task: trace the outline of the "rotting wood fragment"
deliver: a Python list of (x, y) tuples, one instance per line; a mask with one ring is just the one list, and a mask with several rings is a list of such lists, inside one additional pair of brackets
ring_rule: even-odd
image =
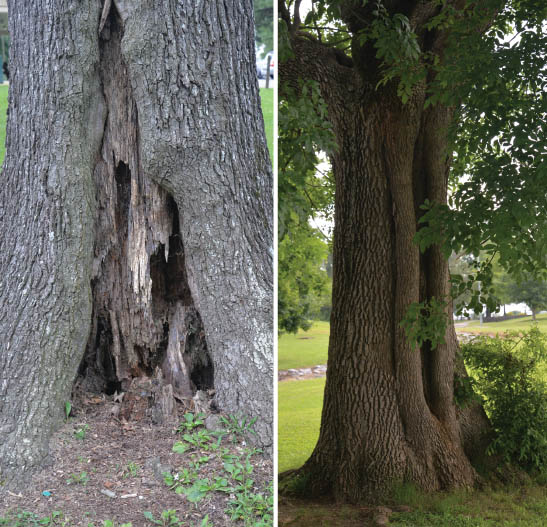
[[(92, 287), (93, 303), (92, 327), (85, 354), (79, 370), (81, 388), (111, 394), (122, 389), (129, 390), (124, 406), (127, 412), (143, 418), (145, 404), (132, 396), (130, 389), (135, 378), (150, 378), (160, 369), (163, 381), (178, 399), (191, 399), (197, 388), (211, 388), (213, 384), (213, 368), (208, 352), (201, 318), (194, 305), (187, 279), (178, 210), (174, 200), (168, 192), (146, 177), (139, 162), (138, 115), (126, 67), (121, 54), (122, 25), (115, 6), (105, 2), (100, 28), (101, 80), (108, 113), (105, 126), (100, 158), (94, 171), (98, 212), (96, 220)], [(169, 398), (166, 394), (162, 403), (163, 411), (169, 413)]]

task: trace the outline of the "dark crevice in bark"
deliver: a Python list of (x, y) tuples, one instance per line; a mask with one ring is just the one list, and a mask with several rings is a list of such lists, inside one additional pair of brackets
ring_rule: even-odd
[(126, 236), (127, 226), (127, 220), (129, 211), (131, 196), (131, 173), (128, 166), (122, 161), (120, 161), (117, 166), (115, 171), (116, 191), (117, 200), (116, 209), (116, 222), (120, 230), (120, 234), (124, 234), (124, 229)]

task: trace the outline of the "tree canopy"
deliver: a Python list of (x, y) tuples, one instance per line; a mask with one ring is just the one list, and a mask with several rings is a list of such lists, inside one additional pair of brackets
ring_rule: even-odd
[[(282, 2), (280, 6), (280, 58), (291, 58), (290, 34), (333, 48), (337, 60), (351, 67), (363, 69), (359, 59), (366, 53), (374, 55), (379, 72), (373, 80), (376, 90), (390, 82), (396, 83), (399, 96), (404, 104), (426, 78), (425, 107), (442, 104), (454, 109), (446, 158), (451, 164), (449, 184), (449, 203), (445, 205), (426, 200), (422, 205), (422, 214), (416, 240), (422, 251), (436, 243), (442, 244), (445, 255), (464, 252), (474, 258), (475, 272), (466, 277), (456, 274), (452, 277), (455, 297), (467, 298), (467, 303), (455, 307), (481, 310), (485, 304), (493, 311), (496, 301), (492, 286), (494, 257), (514, 278), (530, 273), (537, 278), (547, 278), (547, 130), (547, 63), (545, 59), (547, 6), (542, 1), (490, 0), (482, 2), (440, 0), (427, 3), (422, 12), (417, 14), (411, 3), (376, 0), (311, 1), (311, 11), (299, 13), (301, 1)], [(299, 86), (281, 85), (280, 122), (280, 236), (288, 209), (313, 216), (317, 209), (306, 204), (305, 195), (314, 178), (314, 167), (320, 163), (318, 152), (332, 152), (336, 146), (319, 88), (303, 74)], [(445, 35), (438, 49), (429, 49), (419, 44), (440, 34)], [(476, 282), (483, 282), (481, 291), (472, 285)], [(333, 200), (332, 184), (328, 196)]]
[(254, 6), (256, 39), (259, 44), (263, 44), (265, 47), (265, 53), (273, 48), (273, 6), (271, 0), (254, 0)]
[(516, 302), (523, 302), (529, 307), (532, 312), (534, 320), (537, 312), (544, 309), (547, 309), (547, 283), (534, 280), (528, 277), (528, 279), (521, 282), (513, 282), (509, 284), (508, 291), (511, 299)]

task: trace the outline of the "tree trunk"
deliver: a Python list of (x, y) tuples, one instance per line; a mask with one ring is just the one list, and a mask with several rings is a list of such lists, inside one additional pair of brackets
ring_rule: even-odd
[[(339, 63), (336, 53), (315, 42), (294, 37), (292, 41), (295, 58), (281, 65), (281, 82), (304, 76), (318, 81), (328, 108), (338, 147), (331, 160), (336, 184), (333, 260), (333, 301), (327, 375), (319, 440), (311, 457), (297, 474), (310, 494), (331, 494), (339, 500), (357, 502), (402, 481), (410, 481), (429, 491), (473, 485), (476, 476), (467, 455), (485, 429), (485, 415), (479, 408), (458, 413), (454, 401), (454, 381), (457, 345), (449, 301), (444, 309), (448, 323), (444, 342), (434, 348), (428, 343), (417, 350), (410, 344), (400, 324), (410, 304), (430, 299), (448, 300), (448, 264), (439, 247), (433, 247), (422, 255), (413, 240), (424, 199), (445, 204), (449, 161), (446, 154), (446, 131), (452, 116), (450, 109), (438, 106), (424, 112), (424, 89), (420, 86), (406, 106), (398, 100), (393, 82), (378, 91), (363, 73)], [(468, 422), (464, 431), (460, 425), (463, 416)], [(483, 431), (473, 425), (482, 422)]]
[(225, 412), (256, 416), (259, 443), (268, 449), (272, 442), (272, 178), (255, 77), (253, 13), (251, 0), (195, 4), (161, 1), (152, 8), (142, 1), (51, 0), (44, 2), (17, 2), (10, 6), (11, 60), (10, 105), (4, 180), (1, 190), (0, 319), (0, 467), (2, 480), (9, 485), (19, 485), (47, 458), (49, 438), (60, 420), (77, 373), (85, 388), (111, 392), (128, 388), (133, 378), (157, 375), (159, 370), (178, 398), (190, 398), (196, 389), (215, 388), (216, 405)]

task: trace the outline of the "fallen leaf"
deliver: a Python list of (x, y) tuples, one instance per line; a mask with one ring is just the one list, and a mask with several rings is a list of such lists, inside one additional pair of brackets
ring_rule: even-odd
[(101, 489), (100, 492), (105, 495), (111, 498), (115, 498), (116, 496), (117, 495), (113, 492), (108, 490)]
[(9, 495), (16, 497), (21, 498), (23, 497), (21, 493), (17, 494), (14, 493), (10, 491), (7, 491)]

